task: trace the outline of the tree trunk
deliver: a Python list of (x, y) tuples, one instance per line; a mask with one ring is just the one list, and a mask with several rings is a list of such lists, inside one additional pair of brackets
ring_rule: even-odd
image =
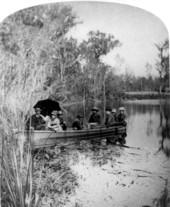
[(103, 113), (104, 115), (103, 116), (104, 118), (103, 118), (105, 122), (105, 113), (106, 104), (106, 100), (105, 87), (105, 75), (104, 75), (103, 88)]
[(83, 109), (85, 121), (86, 123), (86, 82), (84, 79), (84, 84), (83, 97)]

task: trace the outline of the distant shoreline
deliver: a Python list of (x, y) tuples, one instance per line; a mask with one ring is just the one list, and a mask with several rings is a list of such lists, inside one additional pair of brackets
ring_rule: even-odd
[(150, 92), (146, 91), (141, 91), (137, 92), (125, 92), (124, 96), (125, 100), (139, 100), (154, 99), (158, 99), (163, 98), (161, 99), (166, 99), (170, 98), (170, 93), (161, 93), (161, 94), (157, 92), (153, 91)]

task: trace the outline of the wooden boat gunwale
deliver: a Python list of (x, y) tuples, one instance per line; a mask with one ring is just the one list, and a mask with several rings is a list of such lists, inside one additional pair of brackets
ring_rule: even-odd
[(119, 126), (108, 127), (103, 127), (94, 129), (90, 129), (76, 130), (69, 129), (65, 131), (56, 132), (47, 130), (31, 130), (25, 131), (25, 134), (27, 138), (27, 140), (30, 139), (35, 148), (51, 146), (56, 144), (60, 142), (61, 140), (65, 141), (72, 140), (87, 140), (96, 139), (113, 138), (113, 139), (117, 136), (122, 135), (126, 133), (126, 126), (119, 125)]

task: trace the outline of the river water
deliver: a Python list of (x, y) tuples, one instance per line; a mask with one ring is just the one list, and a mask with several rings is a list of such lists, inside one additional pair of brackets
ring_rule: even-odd
[[(170, 183), (168, 180), (170, 173), (170, 110), (168, 101), (151, 100), (139, 101), (128, 101), (123, 104), (126, 110), (127, 131), (126, 144), (129, 148), (125, 147), (104, 144), (100, 143), (96, 144), (83, 141), (80, 145), (80, 149), (70, 149), (69, 155), (70, 167), (77, 176), (78, 180), (78, 186), (66, 206), (87, 207), (126, 207), (156, 206), (161, 199), (166, 187), (168, 193), (170, 194)], [(74, 106), (74, 115), (79, 113), (81, 107)], [(117, 108), (121, 104), (113, 104)], [(169, 206), (169, 204), (161, 206)]]

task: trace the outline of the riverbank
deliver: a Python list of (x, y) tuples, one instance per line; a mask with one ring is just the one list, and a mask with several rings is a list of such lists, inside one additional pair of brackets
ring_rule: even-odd
[(150, 99), (159, 99), (161, 98), (166, 99), (170, 98), (170, 93), (166, 93), (166, 92), (161, 94), (157, 92), (153, 91), (147, 92), (149, 91), (140, 91), (138, 92), (125, 92), (124, 97), (124, 99), (131, 100), (135, 100)]
[[(170, 192), (170, 184), (168, 181), (168, 177), (170, 170), (170, 161), (166, 159), (162, 158), (161, 154), (154, 154), (157, 152), (144, 148), (128, 148), (107, 144), (101, 144), (101, 142), (89, 141), (81, 141), (72, 143), (55, 148), (48, 148), (40, 159), (43, 160), (45, 168), (43, 174), (43, 183), (47, 185), (44, 191), (43, 190), (42, 196), (46, 195), (39, 206), (46, 207), (54, 206), (65, 207), (92, 207), (115, 206), (120, 207), (125, 206), (132, 207), (155, 206), (164, 195), (164, 202), (167, 202), (167, 204), (163, 207), (168, 207), (168, 195), (167, 192)], [(39, 172), (37, 167), (37, 173)], [(37, 182), (38, 185), (41, 184)]]

